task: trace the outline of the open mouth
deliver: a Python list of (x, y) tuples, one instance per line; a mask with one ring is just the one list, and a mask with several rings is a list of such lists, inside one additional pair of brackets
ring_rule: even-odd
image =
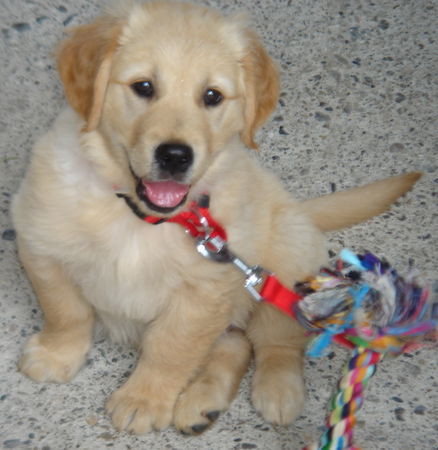
[(152, 210), (161, 213), (170, 213), (185, 203), (191, 185), (189, 185), (170, 180), (164, 181), (155, 181), (151, 182), (140, 179), (137, 184), (136, 191), (139, 198)]

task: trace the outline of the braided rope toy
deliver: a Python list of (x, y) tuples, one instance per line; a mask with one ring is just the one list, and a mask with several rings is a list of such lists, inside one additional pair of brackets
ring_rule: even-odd
[(325, 268), (315, 277), (303, 283), (298, 284), (295, 288), (304, 298), (296, 305), (295, 314), (300, 323), (310, 331), (319, 333), (317, 337), (313, 340), (307, 352), (309, 356), (321, 356), (333, 340), (340, 342), (352, 349), (351, 358), (345, 367), (336, 392), (330, 403), (330, 412), (326, 421), (326, 429), (318, 444), (310, 445), (304, 450), (358, 450), (353, 443), (353, 429), (356, 422), (356, 412), (362, 407), (365, 388), (370, 378), (374, 375), (378, 364), (386, 354), (396, 355), (415, 350), (426, 345), (431, 345), (437, 340), (438, 302), (434, 304), (429, 300), (429, 291), (412, 269), (405, 280), (385, 260), (381, 260), (372, 254), (357, 255), (344, 248), (335, 264), (335, 270)]

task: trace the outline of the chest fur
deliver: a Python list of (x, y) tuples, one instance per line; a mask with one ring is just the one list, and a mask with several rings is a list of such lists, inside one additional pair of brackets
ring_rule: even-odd
[(178, 225), (170, 224), (152, 225), (141, 222), (135, 217), (130, 217), (130, 211), (95, 230), (78, 237), (75, 247), (81, 251), (75, 250), (76, 255), (68, 263), (73, 279), (81, 288), (87, 300), (98, 310), (110, 312), (114, 315), (145, 321), (151, 320), (165, 307), (172, 297), (172, 294), (180, 288), (203, 261), (196, 252), (193, 242)]

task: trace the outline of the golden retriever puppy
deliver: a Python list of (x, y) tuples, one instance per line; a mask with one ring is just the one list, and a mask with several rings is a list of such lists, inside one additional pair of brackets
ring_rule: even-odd
[(191, 202), (208, 192), (211, 214), (226, 230), (231, 249), (251, 264), (262, 264), (288, 286), (315, 272), (326, 259), (324, 231), (350, 225), (381, 212), (411, 187), (418, 175), (414, 174), (393, 178), (367, 187), (303, 203), (295, 202), (273, 176), (260, 167), (248, 148), (255, 148), (254, 134), (275, 107), (279, 88), (276, 68), (259, 41), (241, 18), (225, 18), (210, 9), (185, 3), (162, 2), (130, 3), (86, 25), (76, 28), (58, 51), (59, 70), (70, 107), (62, 113), (51, 130), (36, 145), (29, 168), (14, 203), (13, 216), (18, 236), (19, 254), (45, 315), (44, 329), (29, 339), (19, 364), (21, 371), (36, 381), (68, 382), (80, 368), (92, 342), (94, 321), (99, 318), (115, 340), (137, 344), (141, 352), (135, 371), (111, 397), (106, 406), (116, 429), (140, 433), (173, 425), (186, 433), (200, 433), (230, 404), (254, 348), (256, 364), (252, 396), (255, 407), (269, 421), (286, 425), (299, 413), (304, 397), (302, 366), (303, 332), (296, 323), (267, 304), (255, 304), (243, 287), (244, 278), (234, 266), (204, 259), (196, 250), (194, 239), (175, 223), (148, 224), (138, 216), (172, 217), (186, 209)]

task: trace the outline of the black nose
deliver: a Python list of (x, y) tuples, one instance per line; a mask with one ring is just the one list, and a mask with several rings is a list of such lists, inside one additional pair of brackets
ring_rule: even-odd
[(160, 144), (155, 151), (155, 159), (162, 171), (166, 171), (172, 175), (179, 173), (183, 173), (187, 171), (193, 162), (193, 151), (191, 147), (187, 145), (179, 143), (170, 143), (172, 142)]

